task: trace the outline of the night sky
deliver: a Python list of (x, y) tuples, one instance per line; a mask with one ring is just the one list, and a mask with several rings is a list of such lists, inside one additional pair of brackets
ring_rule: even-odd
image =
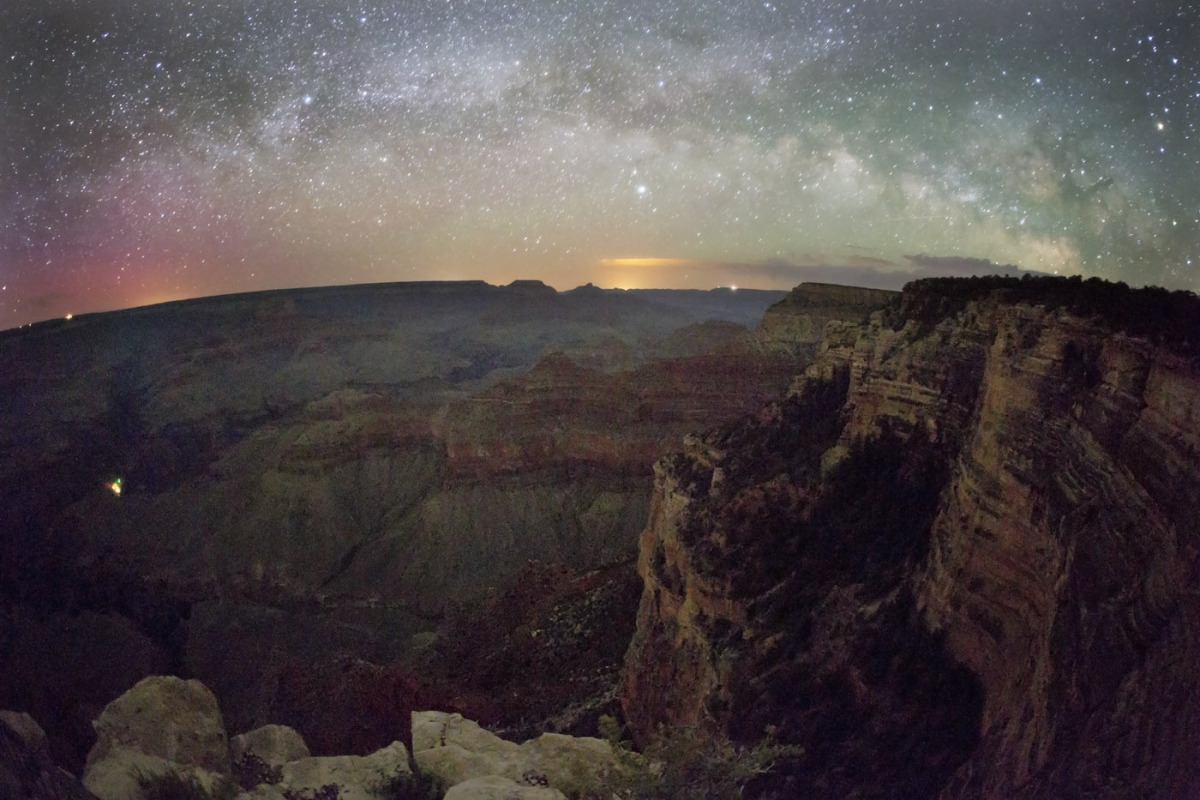
[(435, 279), (541, 279), (554, 286), (786, 288), (811, 279), (896, 287), (912, 276), (1026, 269), (1200, 290), (1200, 3), (1126, 0), (892, 0), (825, 2), (466, 0), (2, 0), (0, 31), (0, 329), (50, 317), (201, 295), (292, 286)]

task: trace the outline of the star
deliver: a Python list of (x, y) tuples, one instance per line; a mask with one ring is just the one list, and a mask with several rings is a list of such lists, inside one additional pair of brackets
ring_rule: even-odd
[(560, 288), (607, 280), (615, 241), (655, 261), (642, 285), (788, 288), (808, 276), (895, 287), (914, 274), (905, 254), (928, 253), (995, 264), (1200, 290), (1200, 189), (1192, 178), (1199, 156), (1200, 10), (1149, 3), (1119, 8), (1102, 4), (1083, 17), (1061, 0), (1037, 6), (1001, 0), (968, 14), (944, 0), (900, 4), (675, 2), (611, 0), (586, 5), (534, 0), (518, 3), (452, 3), (361, 0), (345, 10), (322, 0), (99, 4), (84, 15), (72, 0), (17, 0), (0, 7), (0, 170), (0, 263), (6, 284), (0, 329), (52, 316), (207, 294), (289, 286), (471, 276), (500, 283), (533, 276)]

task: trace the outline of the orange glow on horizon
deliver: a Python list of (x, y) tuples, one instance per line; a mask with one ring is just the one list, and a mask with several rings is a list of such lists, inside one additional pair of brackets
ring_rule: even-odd
[(682, 258), (639, 257), (641, 258), (603, 258), (600, 263), (606, 267), (677, 267), (688, 266), (696, 263), (693, 259)]

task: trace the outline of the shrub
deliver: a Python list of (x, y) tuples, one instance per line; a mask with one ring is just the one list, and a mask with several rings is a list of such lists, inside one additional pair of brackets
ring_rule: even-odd
[(282, 771), (280, 767), (267, 764), (263, 759), (252, 753), (246, 753), (232, 765), (234, 775), (239, 785), (246, 790), (250, 790), (262, 784), (278, 784), (282, 778)]
[(174, 772), (150, 773), (140, 772), (137, 776), (137, 781), (142, 797), (146, 800), (232, 800), (236, 793), (236, 786), (230, 781), (223, 779), (217, 781), (210, 792), (195, 775), (184, 776)]
[(338, 784), (327, 784), (316, 790), (294, 789), (284, 790), (284, 796), (285, 800), (339, 800), (340, 794)]
[(386, 779), (376, 789), (377, 793), (387, 800), (439, 800), (444, 795), (446, 788), (436, 776), (417, 770), (410, 772), (398, 771)]
[[(696, 798), (719, 800), (742, 798), (752, 782), (767, 775), (778, 762), (801, 758), (804, 748), (776, 744), (768, 739), (747, 749), (712, 739), (693, 729), (660, 729), (659, 733), (641, 755), (617, 746), (619, 768), (606, 785), (588, 790), (568, 794), (578, 800), (690, 800)], [(614, 724), (606, 724), (610, 740), (620, 738)]]

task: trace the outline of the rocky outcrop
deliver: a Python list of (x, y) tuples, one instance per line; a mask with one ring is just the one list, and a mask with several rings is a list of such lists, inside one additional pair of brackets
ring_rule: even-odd
[[(233, 797), (239, 787), (238, 800), (283, 800), (302, 797), (336, 797), (345, 800), (379, 800), (412, 783), (408, 751), (399, 741), (364, 756), (350, 755), (311, 757), (302, 736), (284, 725), (269, 725), (235, 737), (228, 745), (221, 712), (212, 693), (199, 681), (152, 675), (110, 703), (94, 723), (100, 738), (90, 755), (82, 783), (101, 800), (142, 800), (147, 796), (196, 796), (199, 791), (211, 797)], [(62, 797), (92, 797), (85, 792), (80, 795), (66, 794)]]
[(1200, 372), (1194, 353), (1197, 305), (1194, 297), (1077, 282), (999, 281), (921, 283), (907, 288), (900, 303), (861, 326), (831, 325), (818, 358), (781, 402), (757, 420), (694, 438), (683, 453), (659, 462), (650, 522), (642, 537), (639, 569), (645, 581), (637, 634), (628, 654), (622, 700), (635, 733), (645, 739), (659, 721), (684, 724), (747, 742), (767, 733), (804, 746), (807, 753), (775, 776), (790, 791), (874, 796), (1015, 797), (1073, 796), (1190, 798), (1200, 787), (1193, 757), (1200, 713), (1195, 592), (1199, 521), (1192, 498), (1199, 496)]
[(826, 326), (832, 322), (857, 323), (895, 300), (899, 294), (893, 291), (817, 283), (802, 283), (790, 291), (786, 297), (768, 309), (756, 331), (756, 338), (760, 346), (770, 350), (811, 355), (822, 342)]
[(499, 738), (458, 714), (439, 712), (414, 712), (412, 717), (413, 757), (420, 770), (435, 776), (454, 793), (454, 787), (461, 787), (453, 797), (489, 797), (494, 792), (508, 791), (533, 800), (578, 796), (583, 791), (600, 787), (613, 778), (619, 767), (612, 745), (599, 739), (572, 737), (548, 733), (519, 745)]
[(223, 773), (229, 772), (228, 743), (220, 710), (214, 695), (201, 682), (169, 676), (151, 676), (140, 681), (133, 688), (108, 704), (94, 723), (98, 739), (89, 756), (89, 766), (107, 758), (115, 750), (127, 748), (175, 762)]
[(411, 774), (407, 751), (401, 742), (394, 743), (367, 756), (336, 756), (303, 758), (285, 763), (279, 768), (278, 775), (248, 792), (238, 796), (238, 800), (286, 800), (298, 797), (335, 797), (339, 800), (381, 800), (385, 795), (385, 785)]
[(254, 786), (260, 783), (278, 782), (282, 776), (281, 767), (290, 762), (309, 758), (311, 754), (302, 736), (292, 728), (285, 725), (270, 724), (233, 737), (230, 741), (230, 754), (232, 769), (242, 785)]
[(172, 774), (188, 780), (195, 779), (211, 793), (230, 772), (228, 741), (216, 697), (199, 681), (186, 681), (172, 676), (153, 676), (144, 679), (127, 692), (111, 702), (94, 722), (98, 740), (90, 752), (82, 780), (85, 786), (103, 800), (135, 800), (141, 797), (139, 781), (143, 776)]

